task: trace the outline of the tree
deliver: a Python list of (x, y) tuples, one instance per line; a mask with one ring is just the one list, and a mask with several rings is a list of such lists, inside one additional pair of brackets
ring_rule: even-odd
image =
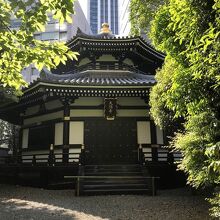
[(219, 54), (220, 42), (220, 0), (170, 0), (158, 9), (151, 26), (151, 35), (152, 41), (156, 48), (166, 53), (166, 57), (164, 65), (156, 74), (157, 84), (152, 90), (150, 95), (151, 113), (157, 124), (164, 128), (168, 124), (172, 124), (172, 121), (182, 117), (184, 121), (184, 129), (176, 133), (171, 146), (183, 153), (183, 159), (178, 167), (186, 172), (188, 176), (188, 183), (195, 187), (215, 186), (217, 191), (215, 199), (210, 201), (215, 205), (212, 211), (213, 216), (220, 217), (220, 193), (218, 187), (220, 183), (220, 79), (220, 58)]
[[(173, 140), (172, 145), (175, 149), (180, 150), (184, 156), (183, 161), (179, 164), (179, 168), (185, 171), (188, 175), (188, 183), (196, 187), (211, 185), (218, 186), (220, 182), (220, 99), (219, 78), (220, 59), (219, 55), (220, 41), (220, 0), (170, 0), (163, 5), (159, 7), (153, 19), (151, 27), (151, 36), (153, 43), (157, 49), (162, 51), (167, 54), (164, 65), (156, 74), (157, 84), (152, 90), (150, 97), (151, 113), (156, 123), (162, 127), (173, 126), (173, 120), (177, 121), (180, 117), (184, 122), (184, 128), (176, 134)], [(210, 201), (214, 204), (213, 213), (216, 217), (220, 217), (220, 195), (217, 189), (216, 198)], [(150, 14), (148, 8), (143, 12), (142, 17), (149, 17)], [(143, 9), (145, 2), (139, 7)]]
[(155, 12), (159, 6), (159, 5), (164, 4), (164, 2), (167, 0), (131, 0), (130, 3), (130, 10), (129, 19), (131, 23), (131, 34), (134, 35), (141, 35), (142, 32), (148, 33), (149, 31), (150, 22), (151, 22)]
[(0, 120), (0, 147), (3, 143), (4, 144), (8, 145), (9, 144), (9, 140), (12, 136), (12, 129), (10, 124), (4, 121)]
[[(39, 71), (44, 67), (48, 69), (55, 68), (60, 62), (65, 63), (68, 58), (72, 59), (76, 58), (77, 53), (70, 50), (64, 43), (58, 42), (44, 42), (34, 39), (34, 33), (37, 31), (43, 31), (46, 24), (49, 19), (47, 15), (52, 14), (54, 19), (58, 19), (61, 23), (65, 20), (71, 23), (71, 19), (70, 15), (74, 13), (73, 8), (73, 0), (0, 0), (0, 75), (0, 90), (5, 98), (5, 94), (10, 95), (12, 94), (17, 95), (21, 95), (21, 90), (19, 89), (23, 86), (27, 86), (27, 84), (22, 77), (21, 72), (23, 68), (28, 66), (33, 63)], [(18, 30), (10, 30), (10, 24), (11, 18), (15, 18), (20, 20), (21, 24)]]

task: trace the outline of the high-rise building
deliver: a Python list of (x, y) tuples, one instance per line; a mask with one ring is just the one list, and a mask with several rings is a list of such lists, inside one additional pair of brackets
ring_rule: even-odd
[[(65, 22), (62, 24), (59, 23), (58, 20), (54, 20), (51, 15), (49, 18), (48, 24), (46, 25), (45, 30), (44, 32), (37, 32), (34, 34), (35, 38), (36, 39), (44, 41), (65, 41), (63, 42), (69, 41), (72, 37), (76, 35), (77, 29), (80, 28), (83, 32), (87, 34), (92, 34), (91, 29), (88, 22), (78, 1), (74, 1), (74, 8), (75, 14), (71, 16), (72, 18), (72, 23), (69, 23)], [(30, 65), (29, 67), (25, 68), (22, 72), (22, 74), (24, 78), (27, 82), (30, 82), (34, 80), (39, 77), (39, 71), (33, 66), (35, 65)], [(11, 22), (11, 29), (17, 29), (21, 25), (21, 21), (18, 19), (12, 19)]]
[(119, 3), (119, 35), (124, 36), (128, 36), (130, 32), (131, 26), (131, 24), (129, 20), (130, 8), (129, 10), (130, 0), (119, 0), (118, 5)]
[(85, 15), (86, 16), (92, 30), (93, 34), (97, 34), (101, 28), (102, 23), (108, 23), (113, 34), (118, 34), (119, 32), (119, 27), (118, 22), (119, 24), (118, 5), (118, 0), (78, 0), (81, 5)]

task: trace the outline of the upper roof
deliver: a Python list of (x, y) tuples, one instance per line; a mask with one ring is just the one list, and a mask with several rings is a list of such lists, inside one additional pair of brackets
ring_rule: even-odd
[[(109, 50), (112, 51), (118, 51), (113, 49), (116, 49), (122, 48), (127, 49), (124, 47), (129, 47), (130, 52), (131, 50), (136, 48), (140, 49), (142, 48), (143, 49), (142, 53), (144, 51), (150, 53), (147, 55), (152, 55), (156, 57), (159, 60), (163, 61), (165, 57), (166, 56), (162, 53), (158, 51), (152, 46), (145, 41), (142, 37), (138, 36), (117, 36), (110, 33), (102, 33), (94, 35), (89, 35), (84, 33), (78, 28), (76, 36), (75, 36), (70, 40), (67, 43), (68, 46), (73, 49), (74, 48), (78, 45), (82, 47), (85, 45), (88, 49), (88, 47), (99, 48), (99, 50), (102, 50), (107, 51), (111, 48), (113, 50)], [(107, 46), (103, 48), (102, 49), (103, 46)], [(81, 41), (81, 43), (78, 42)], [(114, 47), (117, 46), (117, 48)]]
[(119, 63), (123, 63), (125, 59), (129, 59), (133, 61), (133, 65), (137, 69), (141, 71), (151, 75), (155, 75), (156, 69), (161, 67), (164, 61), (164, 54), (156, 50), (150, 45), (142, 38), (138, 36), (129, 37), (121, 37), (113, 35), (110, 33), (103, 33), (95, 35), (88, 35), (84, 33), (78, 28), (77, 35), (72, 38), (67, 44), (72, 51), (76, 51), (80, 54), (77, 60), (69, 61), (66, 66), (61, 64), (52, 72), (55, 74), (63, 74), (79, 67), (82, 60), (86, 58), (90, 60), (91, 63), (95, 63), (104, 55), (110, 55), (114, 57)]

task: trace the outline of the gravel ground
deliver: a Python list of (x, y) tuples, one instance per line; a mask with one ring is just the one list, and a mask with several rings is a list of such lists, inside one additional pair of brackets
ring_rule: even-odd
[(46, 190), (28, 187), (13, 186), (7, 185), (0, 185), (0, 220), (101, 220), (105, 219), (112, 220), (190, 220), (205, 220), (210, 219), (208, 216), (208, 205), (202, 196), (192, 196), (188, 190), (184, 188), (180, 189), (159, 191), (157, 196), (153, 197), (144, 195), (140, 195), (102, 196), (74, 197), (74, 190)]

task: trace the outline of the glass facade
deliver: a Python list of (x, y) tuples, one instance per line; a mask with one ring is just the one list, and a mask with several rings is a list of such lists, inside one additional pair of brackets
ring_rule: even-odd
[(115, 33), (119, 34), (118, 33), (118, 19), (119, 21), (118, 16), (118, 0), (115, 0)]
[[(109, 23), (110, 27), (111, 30), (113, 34), (118, 34), (118, 0), (100, 0), (100, 5), (98, 5), (98, 0), (90, 0), (90, 24), (93, 34), (95, 34), (99, 33), (102, 23)], [(97, 17), (100, 15), (100, 18)], [(98, 10), (100, 10), (99, 12), (98, 14)]]
[(90, 0), (90, 23), (91, 29), (94, 34), (98, 32), (98, 0)]

